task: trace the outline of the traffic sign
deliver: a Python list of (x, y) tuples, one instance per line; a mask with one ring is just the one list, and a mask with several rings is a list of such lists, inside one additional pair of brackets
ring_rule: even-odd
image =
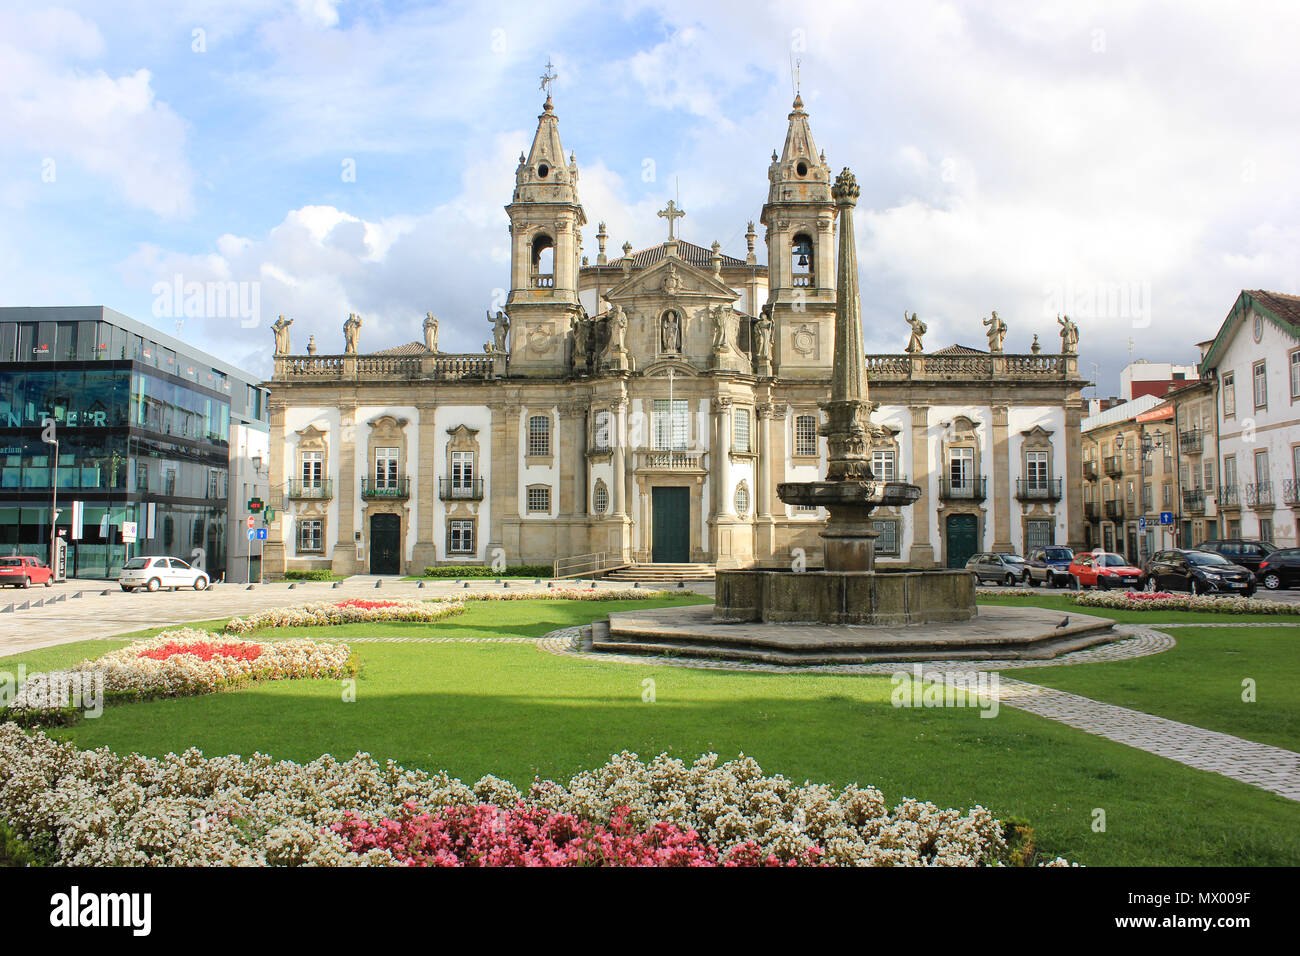
[(138, 524), (135, 522), (123, 522), (122, 527), (122, 540), (124, 544), (128, 544), (135, 543), (137, 539)]
[(250, 526), (247, 531), (247, 538), (250, 542), (255, 539), (256, 531)]
[(1173, 525), (1173, 513), (1168, 511), (1162, 511), (1160, 514), (1160, 525)]
[(1138, 519), (1138, 528), (1139, 532), (1146, 531), (1146, 520), (1145, 516), (1140, 516)]
[(266, 528), (255, 528), (256, 536), (257, 540), (267, 540), (268, 536)]
[(254, 517), (251, 515), (249, 515), (246, 520), (246, 524), (248, 529), (254, 529)]

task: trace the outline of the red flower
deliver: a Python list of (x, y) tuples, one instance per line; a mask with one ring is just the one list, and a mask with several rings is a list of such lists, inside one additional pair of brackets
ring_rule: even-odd
[(162, 646), (140, 652), (137, 657), (158, 660), (163, 660), (179, 654), (191, 654), (206, 662), (218, 655), (239, 660), (252, 661), (260, 657), (263, 649), (257, 644), (239, 643), (215, 644), (208, 642), (197, 642), (189, 644), (181, 644), (169, 641)]
[(398, 606), (400, 602), (390, 601), (369, 601), (361, 599), (350, 599), (342, 601), (335, 602), (335, 606), (343, 608), (350, 607), (362, 609), (372, 609)]

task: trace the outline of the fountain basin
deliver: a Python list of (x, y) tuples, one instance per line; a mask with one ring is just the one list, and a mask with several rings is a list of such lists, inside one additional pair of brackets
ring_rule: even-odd
[(963, 570), (913, 569), (855, 571), (753, 569), (717, 570), (715, 577), (716, 594), (713, 620), (718, 623), (797, 623), (891, 625), (968, 621), (976, 616), (974, 574)]

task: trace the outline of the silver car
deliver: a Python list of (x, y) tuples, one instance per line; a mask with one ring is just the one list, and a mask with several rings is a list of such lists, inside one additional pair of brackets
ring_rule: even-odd
[(141, 556), (127, 560), (119, 574), (119, 583), (123, 591), (133, 591), (141, 587), (153, 592), (163, 588), (174, 589), (185, 587), (201, 591), (208, 588), (210, 581), (205, 572), (178, 558), (163, 556)]

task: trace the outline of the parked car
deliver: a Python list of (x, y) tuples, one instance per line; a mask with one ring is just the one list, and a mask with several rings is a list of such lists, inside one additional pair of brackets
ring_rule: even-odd
[(1269, 590), (1300, 586), (1300, 548), (1275, 550), (1263, 559), (1255, 573), (1257, 582)]
[(1023, 579), (1025, 568), (1024, 560), (1018, 555), (1007, 553), (977, 553), (968, 560), (966, 569), (975, 573), (978, 583), (990, 582), (1013, 586)]
[(124, 591), (133, 591), (142, 586), (152, 592), (164, 588), (175, 589), (183, 587), (191, 587), (198, 591), (205, 590), (209, 585), (209, 579), (205, 572), (178, 558), (163, 556), (141, 556), (130, 559), (124, 564), (119, 576), (119, 584)]
[(1262, 561), (1270, 554), (1278, 550), (1277, 546), (1270, 542), (1253, 539), (1227, 538), (1213, 541), (1206, 541), (1196, 546), (1194, 550), (1219, 554), (1229, 562), (1244, 567), (1253, 572), (1257, 571)]
[(1071, 582), (1069, 567), (1075, 555), (1071, 548), (1059, 546), (1034, 549), (1025, 560), (1025, 571), (1023, 579), (1029, 586), (1036, 586), (1041, 583), (1051, 587), (1068, 586)]
[(1086, 552), (1075, 555), (1068, 569), (1071, 580), (1071, 584), (1074, 588), (1093, 587), (1104, 589), (1119, 587), (1133, 587), (1138, 584), (1142, 574), (1141, 569), (1132, 565), (1121, 555), (1108, 552)]
[(46, 588), (52, 585), (53, 570), (37, 558), (22, 556), (11, 556), (9, 557), (0, 557), (0, 585), (27, 588), (34, 584), (43, 584)]
[(1252, 596), (1256, 589), (1255, 576), (1249, 569), (1232, 563), (1220, 554), (1192, 549), (1172, 549), (1158, 552), (1147, 562), (1143, 570), (1142, 587), (1149, 591), (1189, 591), (1195, 594), (1230, 593)]

